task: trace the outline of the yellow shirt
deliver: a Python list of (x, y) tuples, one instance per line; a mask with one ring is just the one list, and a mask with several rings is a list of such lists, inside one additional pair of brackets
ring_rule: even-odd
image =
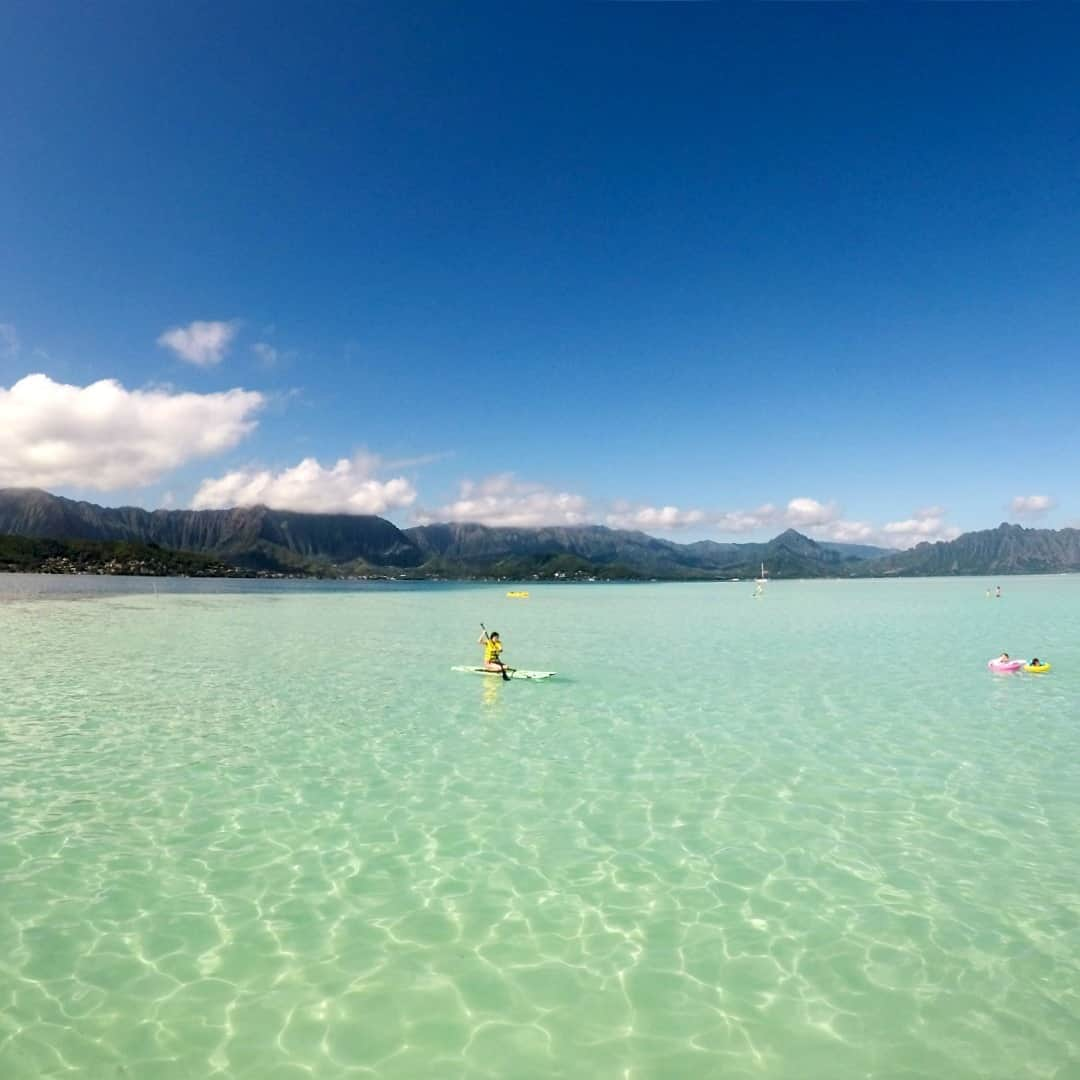
[(487, 639), (484, 643), (484, 663), (488, 664), (498, 660), (502, 647), (501, 642), (495, 640)]

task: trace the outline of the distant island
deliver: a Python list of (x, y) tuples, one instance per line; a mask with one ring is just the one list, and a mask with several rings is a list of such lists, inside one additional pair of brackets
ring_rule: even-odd
[(952, 541), (920, 544), (907, 551), (816, 541), (791, 529), (766, 542), (724, 543), (705, 541), (682, 544), (638, 532), (595, 526), (527, 528), (497, 528), (469, 523), (446, 523), (403, 529), (378, 516), (298, 513), (259, 506), (219, 510), (146, 510), (135, 507), (107, 508), (34, 489), (0, 489), (0, 571), (237, 577), (391, 578), (413, 580), (603, 581), (751, 579), (764, 563), (770, 578), (866, 578), (1080, 572), (1080, 529), (1030, 529), (1005, 522), (994, 529), (967, 533)]

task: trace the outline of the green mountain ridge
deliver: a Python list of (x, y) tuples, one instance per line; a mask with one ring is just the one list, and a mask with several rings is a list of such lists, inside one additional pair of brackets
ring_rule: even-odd
[(164, 548), (209, 554), (235, 565), (254, 570), (295, 571), (355, 563), (374, 566), (389, 565), (405, 568), (419, 566), (423, 556), (392, 523), (373, 515), (313, 514), (271, 510), (262, 506), (217, 510), (146, 510), (135, 507), (108, 508), (64, 498), (36, 489), (0, 489), (0, 534), (66, 539), (121, 540), (155, 543)]
[(1056, 573), (1080, 571), (1080, 530), (1072, 528), (1058, 530), (1027, 528), (1015, 524), (1003, 523), (994, 529), (966, 533), (952, 541), (920, 544), (912, 549), (870, 561), (865, 565), (870, 576), (931, 576), (1006, 575), (1026, 573)]
[(997, 529), (968, 533), (952, 541), (920, 544), (908, 552), (816, 541), (790, 528), (767, 542), (724, 543), (707, 540), (684, 544), (638, 532), (596, 525), (534, 528), (499, 528), (470, 523), (433, 524), (403, 529), (374, 515), (316, 514), (275, 510), (262, 506), (217, 510), (146, 510), (135, 507), (108, 508), (31, 489), (0, 489), (0, 535), (71, 541), (128, 542), (208, 557), (247, 571), (332, 576), (387, 576), (417, 578), (538, 580), (594, 578), (601, 579), (717, 580), (756, 577), (763, 562), (770, 578), (877, 577), (1069, 572), (1080, 571), (1080, 529), (1040, 530), (1002, 523)]

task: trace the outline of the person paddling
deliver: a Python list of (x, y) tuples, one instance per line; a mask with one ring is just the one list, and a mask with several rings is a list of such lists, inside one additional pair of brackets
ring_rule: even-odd
[(485, 630), (482, 637), (478, 641), (484, 648), (484, 661), (483, 665), (486, 670), (501, 673), (505, 680), (508, 676), (508, 669), (501, 659), (502, 644), (498, 632), (494, 631), (489, 633)]

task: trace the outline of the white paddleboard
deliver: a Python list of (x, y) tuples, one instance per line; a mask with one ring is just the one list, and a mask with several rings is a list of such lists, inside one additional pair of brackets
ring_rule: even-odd
[[(507, 668), (510, 679), (537, 680), (542, 680), (550, 678), (557, 672)], [(482, 667), (454, 666), (451, 670), (460, 672), (494, 676), (501, 679), (501, 671), (492, 671)]]

